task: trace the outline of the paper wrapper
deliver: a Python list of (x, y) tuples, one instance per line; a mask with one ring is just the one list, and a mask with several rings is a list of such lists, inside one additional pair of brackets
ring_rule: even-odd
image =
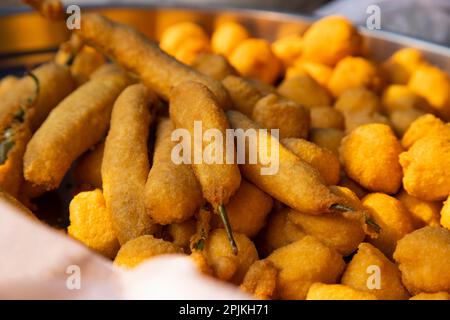
[(131, 270), (126, 270), (113, 266), (112, 262), (104, 258), (62, 232), (54, 229), (26, 215), (14, 205), (0, 198), (0, 299), (247, 299), (251, 298), (236, 287), (200, 274), (189, 258), (181, 255), (166, 255), (152, 259)]

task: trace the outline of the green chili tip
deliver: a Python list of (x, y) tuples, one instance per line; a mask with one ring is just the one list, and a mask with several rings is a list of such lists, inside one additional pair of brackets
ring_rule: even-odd
[(234, 255), (238, 255), (238, 249), (234, 239), (232, 229), (228, 219), (228, 216), (224, 205), (220, 204), (218, 208), (219, 213), (225, 228), (226, 233), (232, 249)]
[(197, 250), (202, 251), (204, 249), (205, 243), (205, 239), (203, 238), (202, 237), (199, 241), (194, 244), (194, 249)]
[(337, 204), (332, 204), (330, 207), (330, 209), (339, 211), (344, 212), (350, 211), (353, 212), (355, 211), (355, 209), (351, 207), (345, 206), (347, 205)]
[[(381, 227), (365, 213), (364, 212), (364, 217), (365, 223), (373, 229), (376, 233), (380, 233), (381, 229)], [(351, 212), (355, 212), (356, 210), (354, 208), (346, 206), (347, 205), (338, 204), (334, 204), (330, 206), (330, 209), (335, 210), (342, 212), (346, 212), (350, 211)]]

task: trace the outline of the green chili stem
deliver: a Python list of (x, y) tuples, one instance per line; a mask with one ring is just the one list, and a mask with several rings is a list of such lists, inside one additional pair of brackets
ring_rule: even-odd
[[(364, 212), (364, 217), (365, 223), (371, 227), (376, 233), (380, 233), (381, 229), (381, 227), (365, 213)], [(355, 212), (356, 210), (354, 208), (346, 206), (347, 205), (338, 204), (334, 204), (330, 206), (330, 209), (339, 211), (344, 212), (350, 211), (351, 212)]]
[(222, 203), (218, 208), (220, 216), (224, 225), (227, 236), (233, 251), (234, 255), (238, 255), (238, 249), (234, 239), (232, 229), (228, 219), (228, 216), (224, 205)]

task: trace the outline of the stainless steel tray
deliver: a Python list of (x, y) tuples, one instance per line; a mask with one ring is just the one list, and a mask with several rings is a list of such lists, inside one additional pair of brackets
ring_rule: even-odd
[[(302, 33), (313, 20), (313, 18), (300, 15), (258, 10), (214, 8), (153, 6), (154, 5), (129, 5), (125, 6), (103, 7), (83, 6), (81, 10), (91, 10), (101, 12), (114, 20), (133, 26), (151, 38), (158, 39), (162, 31), (172, 24), (182, 21), (194, 21), (203, 26), (208, 32), (212, 31), (217, 23), (224, 20), (233, 20), (241, 23), (247, 27), (254, 36), (274, 40), (278, 35), (296, 30)], [(28, 10), (0, 11), (0, 71), (4, 73), (45, 61), (63, 40), (68, 38), (69, 33), (64, 24), (46, 21), (37, 14)], [(450, 48), (420, 40), (384, 31), (371, 31), (364, 28), (360, 28), (371, 56), (376, 60), (382, 60), (400, 48), (405, 47), (413, 47), (421, 50), (428, 60), (450, 73)]]

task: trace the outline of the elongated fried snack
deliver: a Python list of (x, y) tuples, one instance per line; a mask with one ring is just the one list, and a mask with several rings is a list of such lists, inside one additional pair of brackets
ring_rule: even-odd
[(266, 260), (257, 260), (252, 264), (248, 270), (240, 287), (243, 290), (254, 295), (258, 299), (270, 299), (274, 295), (276, 287), (277, 270), (270, 261)]
[[(264, 225), (267, 216), (271, 210), (273, 205), (273, 199), (267, 194), (252, 184), (244, 180), (242, 180), (239, 188), (225, 207), (228, 214), (229, 220), (232, 230), (244, 234), (250, 238), (254, 237)], [(223, 225), (218, 217), (212, 217), (214, 225), (223, 227)]]
[(0, 186), (13, 195), (17, 197), (20, 186), (23, 182), (23, 158), (27, 144), (31, 138), (32, 133), (40, 126), (42, 122), (51, 110), (73, 89), (74, 85), (68, 68), (64, 66), (60, 66), (52, 62), (43, 65), (33, 70), (33, 73), (17, 81), (13, 88), (6, 93), (0, 101), (0, 129), (2, 133), (2, 138), (0, 142)]
[(86, 185), (97, 188), (102, 188), (102, 184), (101, 167), (103, 159), (104, 149), (104, 142), (100, 142), (102, 143), (97, 144), (94, 148), (83, 155), (76, 166), (73, 173), (74, 179), (81, 185)]
[(354, 289), (348, 286), (340, 284), (329, 284), (315, 283), (309, 288), (306, 300), (377, 300), (376, 296), (370, 293)]
[(203, 74), (207, 75), (214, 79), (218, 80), (222, 80), (229, 75), (236, 75), (236, 70), (230, 65), (225, 57), (221, 55), (204, 53), (199, 55), (198, 55), (192, 64), (192, 67)]
[(15, 76), (9, 75), (4, 77), (0, 80), (0, 97), (2, 97), (2, 95), (8, 92), (19, 82), (19, 78)]
[(89, 80), (91, 74), (106, 62), (104, 57), (94, 49), (88, 46), (83, 46), (79, 52), (75, 56), (72, 64), (70, 68), (72, 76), (75, 80), (78, 86), (82, 85)]
[(288, 210), (288, 219), (291, 221), (307, 234), (315, 237), (329, 247), (334, 249), (344, 256), (351, 254), (364, 239), (365, 235), (364, 231), (359, 221), (347, 217), (340, 213), (332, 213), (314, 216), (298, 212), (293, 210)]
[(111, 212), (114, 229), (121, 244), (145, 234), (153, 233), (157, 228), (145, 210), (143, 197), (145, 184), (149, 170), (148, 148), (147, 143), (150, 126), (154, 119), (153, 111), (156, 103), (156, 98), (143, 84), (136, 84), (126, 88), (116, 101), (112, 111), (110, 128), (106, 139), (102, 164), (102, 175), (104, 195), (107, 208)]
[(196, 81), (201, 83), (208, 87), (216, 97), (220, 106), (224, 108), (230, 107), (228, 94), (220, 82), (202, 74), (176, 60), (160, 50), (156, 44), (148, 40), (145, 36), (126, 26), (109, 20), (101, 15), (94, 13), (85, 13), (81, 21), (81, 29), (77, 32), (85, 42), (111, 58), (116, 62), (140, 76), (142, 82), (157, 93), (157, 94), (168, 101), (171, 89), (184, 81)]
[(383, 300), (407, 299), (409, 296), (401, 281), (401, 275), (397, 266), (392, 262), (380, 251), (369, 243), (361, 243), (358, 248), (358, 252), (353, 257), (342, 276), (341, 283), (355, 289), (370, 293)]
[(323, 64), (302, 59), (299, 59), (295, 62), (294, 66), (290, 67), (286, 70), (285, 78), (290, 78), (304, 75), (305, 73), (323, 87), (326, 87), (329, 79), (331, 76), (333, 69), (328, 66)]
[(204, 254), (208, 263), (212, 267), (215, 276), (222, 280), (229, 281), (235, 284), (240, 284), (251, 265), (258, 259), (258, 254), (253, 242), (244, 235), (239, 233), (235, 233), (236, 244), (238, 248), (238, 255), (235, 254), (229, 244), (226, 231), (223, 229), (214, 229), (209, 235), (205, 243)]
[(441, 227), (433, 227), (427, 226), (411, 233), (402, 238), (397, 244), (394, 254), (394, 260), (398, 263), (402, 276), (403, 283), (411, 294), (416, 294), (420, 292), (429, 292), (450, 291), (450, 274), (447, 269), (450, 264), (450, 231)]
[(339, 159), (330, 151), (306, 140), (291, 138), (283, 139), (280, 141), (292, 152), (301, 159), (309, 164), (318, 170), (324, 179), (327, 185), (335, 185), (338, 183), (340, 176), (340, 166)]
[(172, 158), (172, 151), (176, 144), (170, 139), (174, 128), (169, 118), (162, 118), (158, 125), (156, 136), (155, 148), (153, 158), (153, 164), (151, 168), (145, 185), (144, 196), (144, 202), (147, 212), (154, 221), (162, 225), (182, 222), (192, 217), (202, 204), (203, 199), (201, 186), (197, 180), (193, 171), (189, 164), (180, 163), (176, 164)]
[(306, 107), (293, 101), (282, 97), (276, 94), (268, 94), (259, 100), (254, 107), (252, 117), (261, 127), (268, 129), (279, 129), (279, 134), (280, 138), (307, 138), (310, 122), (310, 112)]
[[(340, 198), (331, 192), (325, 184), (323, 179), (318, 170), (314, 168), (296, 156), (269, 134), (265, 135), (261, 135), (257, 125), (252, 121), (239, 112), (233, 111), (228, 111), (227, 115), (231, 125), (235, 129), (242, 129), (245, 131), (249, 129), (256, 129), (256, 148), (260, 148), (263, 146), (270, 150), (272, 142), (278, 144), (279, 154), (278, 153), (279, 169), (275, 174), (261, 175), (260, 169), (265, 166), (258, 160), (256, 164), (252, 164), (247, 161), (241, 165), (241, 169), (242, 173), (247, 179), (272, 196), (276, 199), (299, 211), (311, 214), (319, 214), (330, 211), (330, 207), (334, 204), (339, 203)], [(249, 143), (246, 143), (246, 160), (250, 151)], [(275, 158), (275, 155), (270, 156)]]
[(114, 258), (120, 246), (113, 229), (111, 215), (106, 206), (102, 191), (99, 188), (92, 191), (82, 192), (74, 197), (70, 203), (70, 224), (68, 228), (68, 234), (72, 237), (80, 241), (90, 248), (109, 258)]
[(22, 1), (34, 8), (44, 17), (51, 20), (56, 20), (63, 19), (64, 17), (64, 13), (63, 6), (60, 0), (24, 0)]
[(238, 111), (244, 114), (249, 117), (252, 117), (254, 107), (256, 104), (263, 96), (255, 86), (251, 83), (245, 79), (234, 75), (228, 75), (222, 82), (229, 94), (233, 104), (233, 109)]
[[(226, 116), (212, 92), (207, 87), (200, 83), (194, 82), (185, 82), (175, 87), (170, 96), (170, 107), (169, 112), (172, 120), (176, 127), (185, 129), (190, 133), (191, 153), (190, 163), (197, 178), (202, 188), (204, 198), (213, 206), (214, 210), (219, 210), (222, 218), (227, 220), (224, 205), (227, 204), (230, 198), (238, 190), (241, 180), (241, 176), (235, 160), (228, 165), (226, 160), (228, 151), (226, 143), (226, 130), (229, 126)], [(215, 147), (211, 149), (208, 144), (204, 146), (203, 137), (194, 137), (200, 133), (196, 132), (196, 122), (198, 120), (204, 133), (212, 129), (215, 134), (214, 139), (223, 139), (214, 142), (220, 146), (222, 154)], [(224, 221), (225, 226), (230, 233), (230, 241), (233, 242), (231, 232), (228, 225), (228, 221)], [(195, 140), (201, 138), (202, 143), (199, 145)], [(196, 159), (199, 152), (202, 159)]]
[(281, 299), (305, 299), (310, 286), (315, 282), (332, 283), (336, 283), (345, 266), (343, 259), (334, 249), (329, 248), (312, 236), (307, 236), (302, 239), (280, 248), (274, 251), (267, 259), (279, 270), (277, 278), (277, 293)]
[(119, 72), (119, 73), (94, 79), (81, 86), (66, 98), (55, 108), (32, 138), (27, 147), (24, 157), (24, 171), (25, 179), (48, 190), (54, 189), (58, 187), (62, 179), (74, 160), (80, 155), (103, 138), (108, 127), (113, 103), (115, 99), (130, 81), (126, 74)]
[(143, 262), (156, 256), (167, 254), (182, 254), (182, 249), (169, 242), (155, 238), (151, 235), (143, 235), (125, 243), (120, 249), (114, 261), (115, 265), (125, 268), (133, 268)]

